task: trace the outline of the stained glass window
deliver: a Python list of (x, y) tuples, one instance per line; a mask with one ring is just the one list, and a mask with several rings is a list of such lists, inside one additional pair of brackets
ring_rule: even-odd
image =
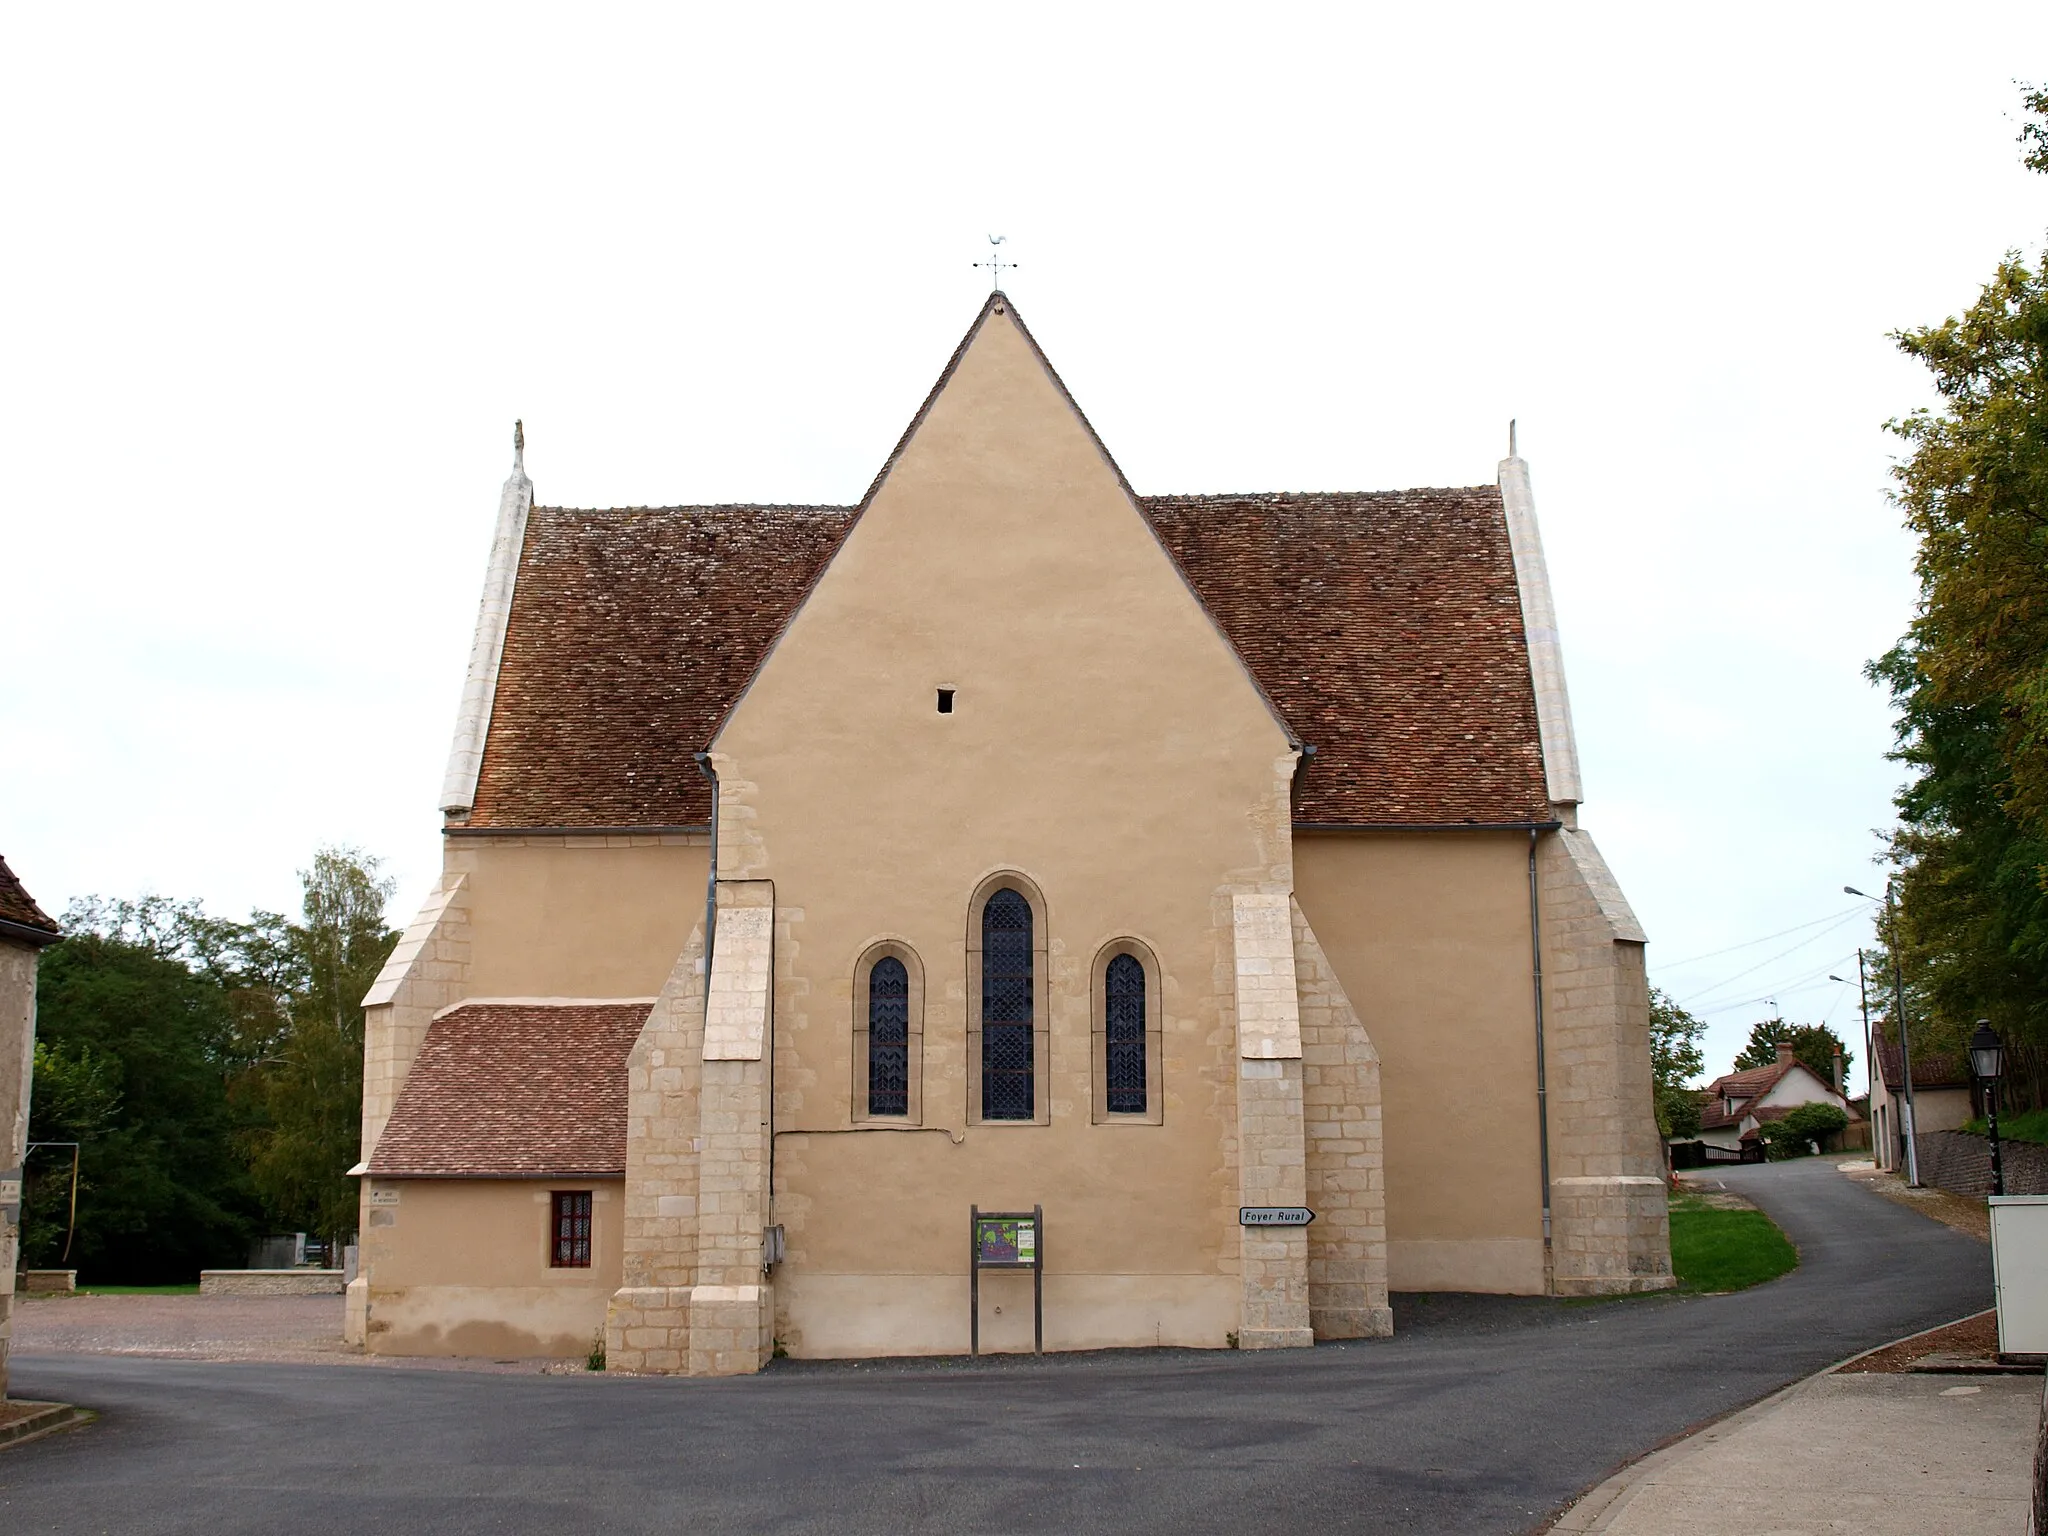
[(1031, 1120), (1034, 1115), (1034, 1031), (1033, 918), (1029, 903), (1017, 890), (1002, 889), (993, 894), (985, 904), (982, 916), (982, 1115), (985, 1120)]
[(1144, 1114), (1147, 1108), (1147, 1062), (1146, 979), (1143, 964), (1133, 956), (1124, 953), (1110, 960), (1104, 975), (1105, 1066), (1108, 1112), (1120, 1114)]
[(868, 1114), (883, 1117), (909, 1114), (909, 978), (904, 961), (889, 955), (874, 963), (868, 977)]

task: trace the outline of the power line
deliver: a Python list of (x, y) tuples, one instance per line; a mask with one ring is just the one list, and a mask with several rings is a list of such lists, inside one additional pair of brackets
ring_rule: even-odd
[(1704, 1006), (1697, 1011), (1706, 1014), (1730, 1011), (1772, 1001), (1779, 997), (1810, 989), (1825, 980), (1829, 970), (1854, 958), (1854, 952), (1831, 961), (1820, 970), (1788, 982), (1779, 984), (1772, 992), (1737, 1001)]
[(1722, 981), (1695, 992), (1680, 1000), (1681, 1006), (1687, 1006), (1716, 992), (1785, 958), (1852, 920), (1862, 915), (1864, 909), (1858, 908), (1838, 918), (1830, 927), (1813, 934), (1787, 949), (1743, 970), (1726, 977)]
[[(1659, 967), (1665, 970), (1672, 970), (1707, 959), (1715, 958), (1827, 923), (1832, 922), (1846, 914), (1839, 913), (1806, 922), (1778, 932), (1747, 941), (1719, 950), (1674, 961), (1658, 961)], [(1860, 912), (1868, 909), (1858, 907), (1847, 912)]]

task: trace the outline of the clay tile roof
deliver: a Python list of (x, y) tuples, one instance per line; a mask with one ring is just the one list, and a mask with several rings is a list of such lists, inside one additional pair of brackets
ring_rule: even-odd
[(0, 932), (38, 946), (55, 941), (62, 936), (59, 926), (42, 911), (0, 855)]
[(1142, 497), (1141, 505), (1209, 608), (1287, 721), (1316, 751), (1298, 775), (1295, 819), (1308, 824), (1521, 822), (1550, 819), (1518, 587), (1498, 488), (1480, 487), (1365, 493)]
[[(1913, 1060), (1912, 1080), (1915, 1088), (1972, 1087), (1972, 1074), (1965, 1052), (1926, 1052), (1916, 1049)], [(1873, 1042), (1887, 1092), (1900, 1093), (1905, 1088), (1902, 1054), (1898, 1046), (1879, 1035)]]
[(370, 1175), (383, 1177), (583, 1177), (624, 1175), (628, 1103), (626, 1057), (652, 1007), (648, 1001), (584, 1003), (475, 1002), (461, 1005), (434, 1018), (367, 1167)]
[(609, 827), (708, 824), (709, 788), (693, 761), (852, 520), (852, 508), (752, 505), (586, 510), (534, 507), (529, 515), (484, 754), (468, 824), (474, 827)]
[[(1371, 493), (1144, 497), (1139, 504), (1261, 686), (1315, 753), (1297, 777), (1296, 819), (1306, 825), (1516, 823), (1550, 818), (1516, 581), (1497, 487)], [(709, 818), (709, 790), (692, 761), (852, 522), (854, 508), (746, 506), (586, 511), (534, 507), (529, 520), (470, 827), (702, 826)]]
[(1710, 1084), (1707, 1091), (1714, 1096), (1739, 1100), (1753, 1098), (1769, 1091), (1798, 1063), (1775, 1063), (1765, 1067), (1749, 1069), (1725, 1075)]
[(1721, 1107), (1724, 1102), (1718, 1094), (1702, 1091), (1700, 1121), (1702, 1130), (1723, 1128), (1740, 1124), (1747, 1111), (1747, 1101), (1742, 1101), (1731, 1114)]

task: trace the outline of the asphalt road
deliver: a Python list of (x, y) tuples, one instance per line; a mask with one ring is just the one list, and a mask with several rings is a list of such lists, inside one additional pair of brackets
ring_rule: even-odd
[(1862, 1189), (1819, 1160), (1727, 1171), (1727, 1183), (1766, 1207), (1802, 1249), (1794, 1274), (1741, 1295), (1572, 1305), (1518, 1298), (1398, 1297), (1396, 1338), (1275, 1354), (1152, 1352), (974, 1363), (781, 1363), (757, 1379), (710, 1382), (168, 1361), (79, 1355), (18, 1358), (13, 1391), (98, 1408), (96, 1424), (0, 1452), (0, 1530), (9, 1533), (323, 1533), (848, 1532), (1522, 1532), (1538, 1526), (1572, 1496), (1663, 1440), (1860, 1350), (1990, 1305), (1990, 1264), (1985, 1246)]

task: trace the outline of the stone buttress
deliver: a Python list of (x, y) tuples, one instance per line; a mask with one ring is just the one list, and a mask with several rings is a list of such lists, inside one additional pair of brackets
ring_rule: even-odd
[(769, 1093), (775, 914), (772, 882), (745, 879), (718, 883), (709, 985), (703, 979), (701, 932), (685, 951), (630, 1056), (624, 1282), (609, 1306), (605, 1331), (608, 1368), (624, 1371), (728, 1376), (756, 1371), (772, 1354), (775, 1307), (762, 1247), (769, 1220)]

